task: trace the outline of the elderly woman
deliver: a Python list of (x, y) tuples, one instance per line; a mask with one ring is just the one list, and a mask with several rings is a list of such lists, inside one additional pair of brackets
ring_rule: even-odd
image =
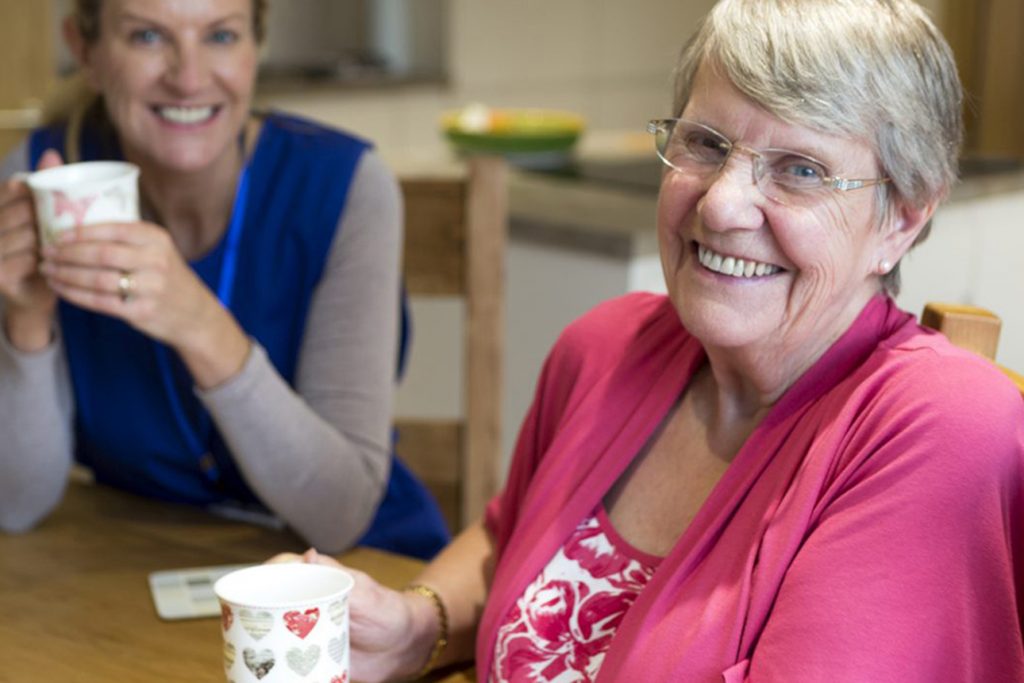
[(210, 506), (233, 515), (272, 514), (317, 546), (339, 551), (359, 542), (429, 558), (448, 539), (439, 513), (424, 488), (392, 458), (389, 420), (399, 334), (401, 202), (396, 181), (364, 139), (293, 117), (251, 111), (266, 6), (262, 0), (79, 0), (64, 29), (94, 95), (87, 105), (35, 133), (3, 163), (3, 175), (69, 160), (126, 159), (141, 167), (142, 222), (86, 226), (43, 250), (41, 263), (31, 202), (25, 184), (13, 179), (0, 186), (0, 443), (0, 529), (23, 530), (40, 520), (60, 499), (73, 458), (89, 467), (102, 482), (161, 499)]
[(1016, 391), (993, 367), (918, 325), (892, 301), (899, 261), (923, 235), (956, 176), (961, 94), (949, 48), (922, 9), (909, 0), (721, 0), (686, 47), (679, 63), (674, 117), (650, 123), (665, 169), (658, 206), (658, 234), (668, 297), (636, 293), (604, 304), (569, 326), (550, 353), (522, 430), (507, 483), (481, 522), (461, 535), (405, 593), (389, 592), (361, 574), (353, 605), (354, 678), (379, 681), (472, 655), (481, 681), (997, 681), (1024, 680), (1020, 606), (1024, 595), (1024, 408)]

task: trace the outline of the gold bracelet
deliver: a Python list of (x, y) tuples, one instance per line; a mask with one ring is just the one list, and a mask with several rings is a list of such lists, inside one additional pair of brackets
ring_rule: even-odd
[(430, 587), (422, 584), (413, 584), (405, 587), (403, 591), (413, 593), (429, 598), (433, 603), (438, 617), (439, 633), (429, 656), (424, 666), (409, 680), (413, 680), (423, 677), (433, 670), (448, 643), (449, 625), (447, 610), (437, 591)]

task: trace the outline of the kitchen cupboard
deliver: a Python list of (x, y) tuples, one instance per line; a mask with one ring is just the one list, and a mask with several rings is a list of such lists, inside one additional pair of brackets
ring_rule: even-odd
[(944, 0), (938, 11), (938, 20), (956, 55), (961, 77), (968, 96), (965, 108), (967, 130), (965, 153), (968, 157), (1024, 159), (1024, 67), (1024, 42), (1019, 37), (1024, 34), (1024, 3), (1019, 0), (976, 0), (970, 3), (959, 0)]
[(0, 63), (5, 65), (0, 71), (0, 155), (5, 155), (38, 122), (42, 102), (55, 79), (52, 7), (49, 2), (18, 0), (0, 0), (0, 39)]

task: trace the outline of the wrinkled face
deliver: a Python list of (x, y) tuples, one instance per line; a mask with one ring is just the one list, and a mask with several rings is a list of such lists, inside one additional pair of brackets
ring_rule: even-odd
[[(823, 189), (813, 200), (785, 206), (764, 196), (753, 180), (752, 157), (736, 150), (720, 171), (700, 176), (668, 169), (663, 177), (658, 204), (658, 229), (662, 264), (668, 290), (684, 324), (708, 349), (765, 349), (774, 354), (815, 358), (851, 324), (868, 300), (880, 289), (876, 266), (885, 256), (873, 189), (840, 192)], [(783, 122), (754, 103), (711, 69), (702, 66), (695, 80), (692, 96), (681, 116), (714, 128), (739, 145), (757, 150), (779, 148), (799, 152), (822, 161), (832, 174), (849, 178), (872, 178), (881, 174), (869, 145)]]
[(200, 171), (236, 152), (237, 138), (249, 114), (258, 62), (258, 47), (252, 32), (252, 1), (246, 0), (105, 0), (102, 6), (98, 41), (85, 48), (84, 67), (95, 87), (103, 94), (111, 120), (118, 130), (126, 155), (142, 164), (154, 164), (169, 171)]

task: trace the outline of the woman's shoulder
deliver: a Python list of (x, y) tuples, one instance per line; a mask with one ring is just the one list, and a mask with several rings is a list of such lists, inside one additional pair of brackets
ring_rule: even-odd
[(343, 217), (355, 214), (364, 215), (369, 226), (375, 225), (381, 216), (375, 217), (371, 214), (400, 200), (396, 178), (366, 140), (323, 123), (273, 110), (262, 115), (262, 123), (252, 161), (254, 187), (274, 187), (274, 192), (257, 201), (291, 201), (317, 216), (311, 223), (321, 227), (330, 225), (332, 235), (334, 228)]
[(341, 129), (320, 121), (276, 110), (261, 113), (263, 129), (262, 135), (302, 147), (310, 151), (325, 154), (336, 153), (340, 150), (362, 151), (373, 147), (372, 142), (356, 134)]
[(867, 421), (895, 438), (907, 439), (923, 446), (918, 449), (926, 459), (942, 454), (943, 466), (963, 472), (977, 469), (980, 464), (1002, 459), (1004, 464), (1016, 470), (1024, 463), (1024, 402), (1017, 387), (989, 360), (953, 345), (940, 334), (921, 328), (918, 332), (889, 347), (881, 346), (873, 373), (875, 379), (862, 394), (863, 400), (858, 403)]
[(918, 401), (969, 412), (983, 409), (988, 411), (1002, 405), (1006, 410), (1024, 415), (1024, 404), (1016, 387), (993, 362), (977, 354), (954, 345), (940, 333), (918, 326), (915, 333), (882, 351), (891, 369), (889, 382), (899, 386)]
[(569, 341), (591, 341), (600, 338), (602, 346), (617, 340), (628, 340), (653, 323), (668, 319), (678, 324), (678, 317), (668, 298), (664, 295), (647, 292), (633, 292), (601, 302), (570, 323), (563, 332), (561, 339)]
[(670, 300), (664, 295), (645, 292), (633, 292), (602, 302), (571, 322), (564, 329), (555, 344), (551, 355), (557, 358), (571, 358), (577, 361), (605, 362), (610, 363), (621, 357), (630, 347), (653, 334), (663, 333), (675, 336), (686, 333)]
[(923, 329), (909, 331), (896, 344), (882, 343), (859, 366), (799, 416), (795, 433), (805, 435), (810, 441), (794, 441), (830, 473), (824, 481), (837, 501), (855, 488), (861, 492), (844, 498), (850, 502), (866, 495), (907, 496), (909, 501), (926, 494), (946, 507), (961, 509), (979, 496), (998, 495), (1019, 484), (1024, 473), (1024, 402), (1013, 384), (988, 360), (956, 347), (934, 333)]

